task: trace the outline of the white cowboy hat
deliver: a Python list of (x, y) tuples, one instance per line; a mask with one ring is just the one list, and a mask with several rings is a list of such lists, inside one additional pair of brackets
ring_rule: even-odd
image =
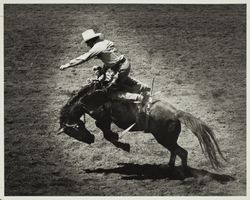
[(95, 33), (93, 29), (88, 29), (90, 30), (86, 30), (86, 31), (82, 33), (82, 35), (84, 42), (90, 41), (89, 40), (100, 36), (101, 35), (103, 34), (101, 33)]

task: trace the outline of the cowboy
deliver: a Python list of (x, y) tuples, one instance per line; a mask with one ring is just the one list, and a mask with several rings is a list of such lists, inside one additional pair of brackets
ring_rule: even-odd
[[(138, 93), (150, 91), (149, 87), (134, 79), (128, 76), (130, 72), (131, 66), (128, 60), (123, 56), (125, 55), (120, 54), (114, 46), (114, 43), (111, 41), (103, 39), (104, 38), (102, 33), (95, 33), (93, 29), (89, 29), (82, 33), (82, 36), (84, 41), (90, 49), (88, 52), (72, 60), (68, 63), (60, 67), (60, 70), (63, 70), (67, 68), (76, 66), (85, 62), (95, 57), (99, 58), (105, 65), (99, 71), (104, 74), (109, 69), (111, 69), (113, 73), (113, 79), (112, 83), (118, 85), (126, 85), (131, 86), (137, 88)], [(143, 96), (139, 94), (129, 95), (136, 100), (142, 101)]]

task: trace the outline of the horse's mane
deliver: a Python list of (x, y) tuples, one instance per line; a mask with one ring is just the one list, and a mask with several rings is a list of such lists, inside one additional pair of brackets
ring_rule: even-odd
[(92, 92), (93, 86), (93, 84), (89, 84), (82, 87), (82, 88), (77, 91), (72, 92), (71, 96), (66, 105), (71, 105), (78, 101), (81, 98), (87, 95), (91, 92)]
[(76, 92), (72, 92), (70, 99), (67, 102), (61, 109), (60, 112), (60, 125), (62, 126), (66, 119), (67, 121), (70, 110), (72, 106), (76, 105), (79, 100), (85, 96), (88, 95), (93, 92), (94, 88), (95, 88), (95, 84), (93, 83), (86, 85), (81, 88), (81, 89)]

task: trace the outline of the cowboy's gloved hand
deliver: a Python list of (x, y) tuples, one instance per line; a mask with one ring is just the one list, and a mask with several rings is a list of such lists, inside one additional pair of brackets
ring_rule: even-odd
[(60, 70), (63, 70), (71, 66), (67, 63), (68, 64), (62, 65), (60, 66)]

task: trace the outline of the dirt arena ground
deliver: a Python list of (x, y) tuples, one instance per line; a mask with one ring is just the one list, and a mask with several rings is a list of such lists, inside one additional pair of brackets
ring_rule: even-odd
[[(87, 196), (126, 195), (131, 196), (144, 195), (151, 196), (176, 195), (181, 196), (246, 195), (246, 5), (69, 5), (4, 5), (4, 98), (5, 182), (5, 195), (15, 196), (30, 195)], [(177, 176), (160, 169), (167, 164), (170, 153), (156, 142), (151, 134), (140, 132), (129, 132), (121, 140), (131, 145), (131, 153), (124, 152), (105, 140), (91, 118), (87, 118), (87, 127), (96, 137), (95, 143), (90, 145), (79, 142), (64, 134), (56, 136), (55, 132), (58, 128), (58, 117), (60, 109), (67, 101), (71, 92), (80, 88), (92, 73), (91, 66), (101, 63), (96, 59), (76, 68), (60, 71), (59, 66), (87, 51), (87, 47), (82, 44), (81, 32), (90, 28), (104, 33), (105, 37), (115, 42), (118, 49), (130, 59), (133, 67), (132, 76), (150, 85), (152, 77), (156, 76), (155, 91), (162, 91), (160, 95), (177, 108), (191, 113), (213, 127), (221, 149), (228, 161), (221, 170), (215, 171), (203, 155), (196, 137), (184, 126), (178, 142), (189, 152), (188, 163), (195, 173), (183, 180)], [(115, 125), (114, 130), (121, 131)], [(234, 179), (222, 178), (230, 176)]]

